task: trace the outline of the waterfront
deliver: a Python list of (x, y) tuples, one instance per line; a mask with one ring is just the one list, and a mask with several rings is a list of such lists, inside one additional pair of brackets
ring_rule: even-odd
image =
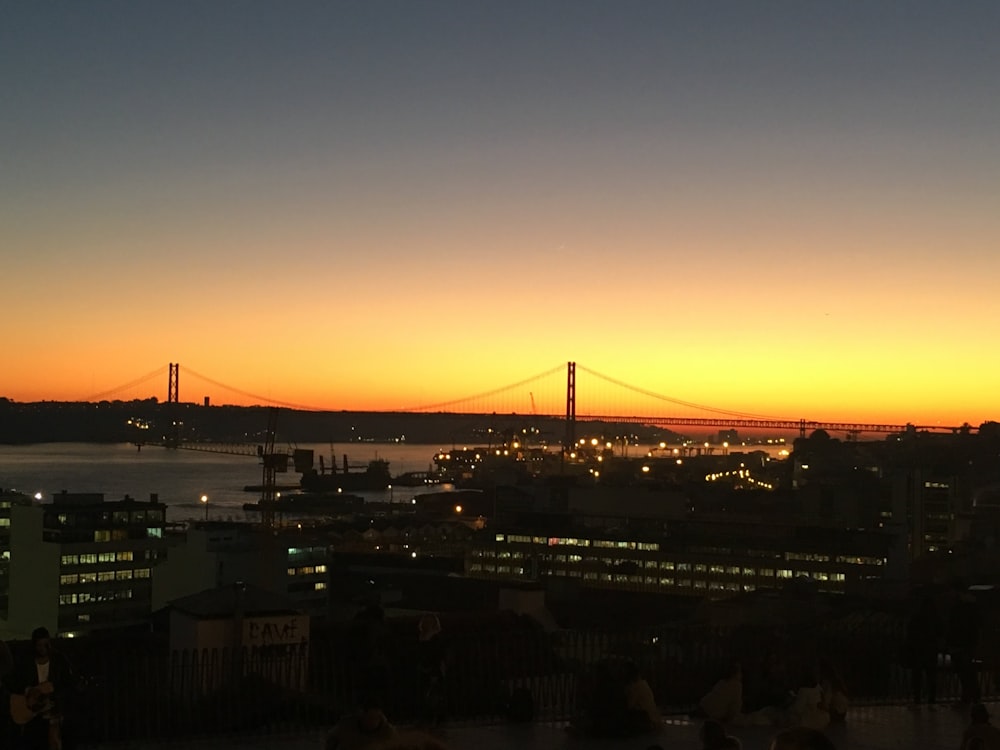
[[(154, 493), (168, 506), (168, 522), (205, 517), (206, 507), (198, 501), (203, 494), (209, 497), (207, 516), (217, 520), (255, 518), (257, 514), (246, 514), (241, 505), (257, 500), (258, 494), (244, 491), (244, 486), (261, 484), (261, 468), (256, 457), (233, 455), (147, 446), (138, 451), (134, 444), (44, 443), (0, 447), (0, 487), (13, 489), (48, 500), (56, 492), (102, 492), (108, 500), (120, 499), (126, 495), (144, 500)], [(375, 458), (388, 460), (393, 475), (429, 470), (435, 452), (449, 449), (434, 445), (403, 443), (365, 443), (344, 444), (302, 444), (295, 446), (314, 450), (317, 462), (321, 454), (328, 465), (333, 454), (339, 467), (346, 452), (352, 466), (362, 465)], [(405, 501), (425, 489), (397, 486), (390, 490), (358, 493), (373, 501)], [(278, 485), (296, 485), (300, 475), (291, 471), (278, 475)], [(745, 446), (739, 450), (766, 450), (776, 458), (781, 446)], [(630, 446), (627, 455), (637, 458), (646, 454), (647, 446)]]
[[(206, 508), (198, 501), (202, 495), (208, 495), (208, 518), (241, 520), (248, 517), (241, 505), (258, 499), (259, 494), (243, 491), (244, 486), (261, 484), (261, 468), (256, 457), (232, 455), (146, 446), (141, 451), (131, 444), (47, 443), (0, 447), (0, 487), (11, 488), (48, 500), (56, 492), (102, 492), (108, 500), (122, 499), (126, 494), (144, 501), (153, 493), (168, 506), (168, 522), (205, 517)], [(437, 447), (402, 443), (360, 443), (334, 447), (339, 465), (345, 452), (353, 466), (377, 457), (388, 460), (393, 474), (426, 470)], [(408, 487), (363, 494), (370, 500), (406, 500), (421, 489)], [(279, 485), (296, 485), (300, 475), (291, 472), (277, 475)], [(301, 448), (312, 448), (329, 463), (331, 447), (327, 445), (297, 445)]]

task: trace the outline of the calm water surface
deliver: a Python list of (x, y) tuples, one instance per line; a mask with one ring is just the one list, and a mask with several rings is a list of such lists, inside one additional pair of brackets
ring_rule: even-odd
[[(246, 514), (242, 508), (243, 503), (255, 501), (260, 493), (244, 492), (244, 486), (261, 484), (261, 469), (256, 458), (145, 446), (140, 452), (130, 444), (48, 443), (23, 446), (0, 446), (0, 488), (12, 488), (33, 495), (39, 492), (45, 501), (59, 491), (104, 493), (106, 499), (120, 499), (127, 494), (138, 499), (148, 499), (153, 492), (168, 506), (168, 520), (175, 521), (205, 517), (206, 508), (198, 500), (203, 494), (209, 497), (208, 516), (215, 519), (256, 518), (256, 514)], [(352, 466), (378, 458), (389, 460), (392, 475), (427, 470), (440, 446), (403, 443), (361, 443), (347, 445), (303, 444), (296, 447), (313, 449), (317, 458), (323, 454), (328, 466), (333, 452), (339, 466), (346, 451)], [(404, 501), (423, 490), (419, 488), (397, 487), (387, 491), (359, 493), (374, 501)], [(296, 485), (299, 477), (296, 472), (278, 475), (278, 485)], [(645, 455), (648, 447), (634, 446), (627, 451), (632, 458)], [(768, 452), (777, 457), (780, 446), (767, 446)], [(762, 447), (732, 448), (747, 451)]]
[[(205, 517), (205, 508), (198, 500), (203, 494), (209, 496), (208, 511), (210, 519), (244, 519), (243, 503), (256, 500), (260, 493), (243, 492), (243, 486), (261, 484), (261, 468), (256, 458), (145, 446), (140, 452), (130, 444), (48, 443), (23, 446), (0, 446), (0, 487), (13, 488), (32, 495), (39, 493), (46, 500), (59, 491), (104, 493), (106, 499), (120, 499), (127, 494), (138, 499), (148, 499), (153, 492), (168, 506), (168, 521)], [(339, 466), (345, 451), (351, 464), (364, 464), (377, 457), (388, 460), (393, 475), (411, 471), (426, 471), (438, 446), (364, 443), (335, 447)], [(395, 488), (390, 492), (361, 493), (373, 500), (404, 500), (414, 493), (414, 488)], [(312, 448), (329, 463), (332, 448), (328, 445), (297, 445), (301, 448)], [(278, 484), (297, 485), (299, 474), (290, 472), (278, 475)]]

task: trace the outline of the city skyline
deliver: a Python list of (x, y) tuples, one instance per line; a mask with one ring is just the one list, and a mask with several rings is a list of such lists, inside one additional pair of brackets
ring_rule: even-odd
[(993, 3), (883, 5), (802, 3), (377, 3), (101, 4), (9, 7), (0, 26), (0, 76), (8, 101), (0, 126), (7, 148), (0, 171), (0, 242), (4, 249), (7, 347), (0, 394), (19, 401), (78, 399), (113, 387), (170, 360), (274, 400), (334, 409), (385, 410), (447, 401), (508, 384), (571, 359), (650, 391), (716, 407), (780, 417), (901, 423), (979, 424), (1000, 414), (994, 379), (1000, 355), (990, 344), (1000, 305), (992, 289), (1000, 273), (998, 194), (1000, 167), (1000, 53), (994, 43), (1000, 8)]

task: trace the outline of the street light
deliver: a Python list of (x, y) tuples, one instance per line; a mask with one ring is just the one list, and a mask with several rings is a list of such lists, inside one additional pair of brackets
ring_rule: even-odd
[(200, 501), (205, 508), (205, 521), (208, 521), (208, 496), (204, 494), (200, 496)]

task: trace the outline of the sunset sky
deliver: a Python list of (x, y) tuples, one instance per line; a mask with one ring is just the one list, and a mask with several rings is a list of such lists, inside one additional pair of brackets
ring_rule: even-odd
[[(528, 2), (384, 2), (7, 2), (0, 11), (0, 242), (4, 310), (0, 394), (19, 401), (79, 399), (111, 390), (171, 361), (246, 392), (286, 402), (335, 409), (388, 409), (442, 402), (513, 383), (571, 360), (649, 391), (720, 408), (787, 418), (956, 424), (1000, 418), (1000, 2)], [(586, 391), (580, 375), (579, 411), (650, 408), (603, 385)], [(182, 400), (245, 403), (248, 399), (183, 375)], [(112, 397), (166, 397), (166, 375)], [(566, 375), (557, 373), (532, 396), (557, 399)]]

